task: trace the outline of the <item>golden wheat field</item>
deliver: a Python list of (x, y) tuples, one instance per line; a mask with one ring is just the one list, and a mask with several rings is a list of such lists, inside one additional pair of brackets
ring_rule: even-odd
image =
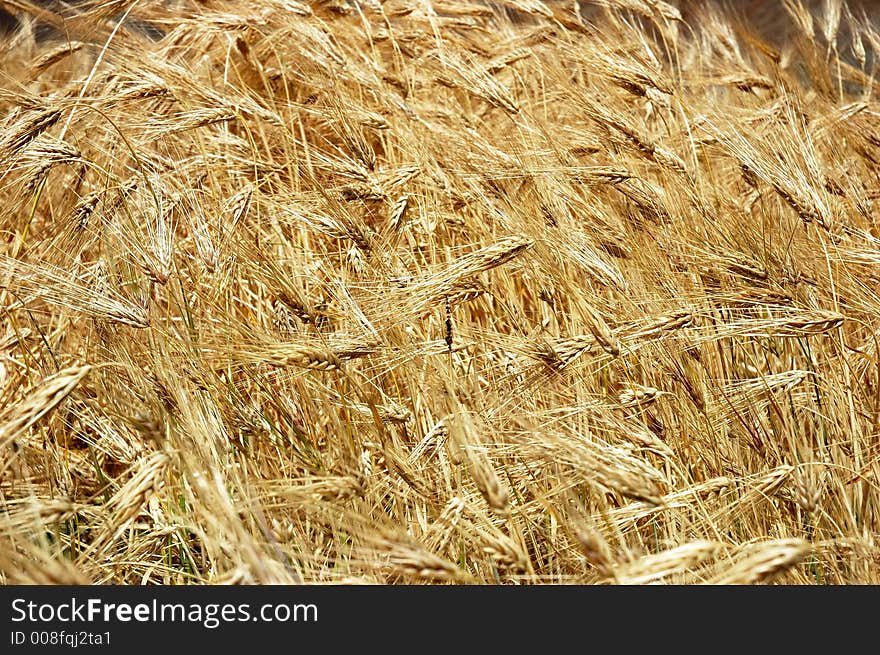
[(83, 1), (59, 14), (39, 2), (0, 2), (19, 22), (0, 42), (0, 582), (86, 584), (327, 583), (378, 584), (880, 584), (880, 205), (880, 24), (855, 4), (782, 2), (772, 25), (756, 25), (742, 6), (638, 0), (573, 3), (553, 0)]

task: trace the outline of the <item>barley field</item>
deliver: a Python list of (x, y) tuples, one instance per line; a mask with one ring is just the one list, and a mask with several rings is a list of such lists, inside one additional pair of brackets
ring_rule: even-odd
[(58, 12), (42, 2), (0, 2), (15, 20), (0, 41), (0, 584), (89, 584), (880, 584), (880, 206), (880, 23), (856, 3), (781, 1), (771, 18), (744, 5), (630, 0), (561, 3), (554, 0), (273, 0), (83, 1)]

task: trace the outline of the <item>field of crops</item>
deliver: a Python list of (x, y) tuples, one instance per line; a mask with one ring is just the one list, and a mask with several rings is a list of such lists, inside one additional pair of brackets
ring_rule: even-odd
[(59, 13), (25, 1), (1, 3), (17, 20), (0, 42), (0, 583), (165, 584), (287, 583), (478, 584), (878, 584), (880, 515), (880, 106), (877, 81), (880, 26), (865, 13), (838, 3), (779, 2), (773, 30), (722, 4), (619, 0), (576, 3), (551, 0), (87, 1)]

